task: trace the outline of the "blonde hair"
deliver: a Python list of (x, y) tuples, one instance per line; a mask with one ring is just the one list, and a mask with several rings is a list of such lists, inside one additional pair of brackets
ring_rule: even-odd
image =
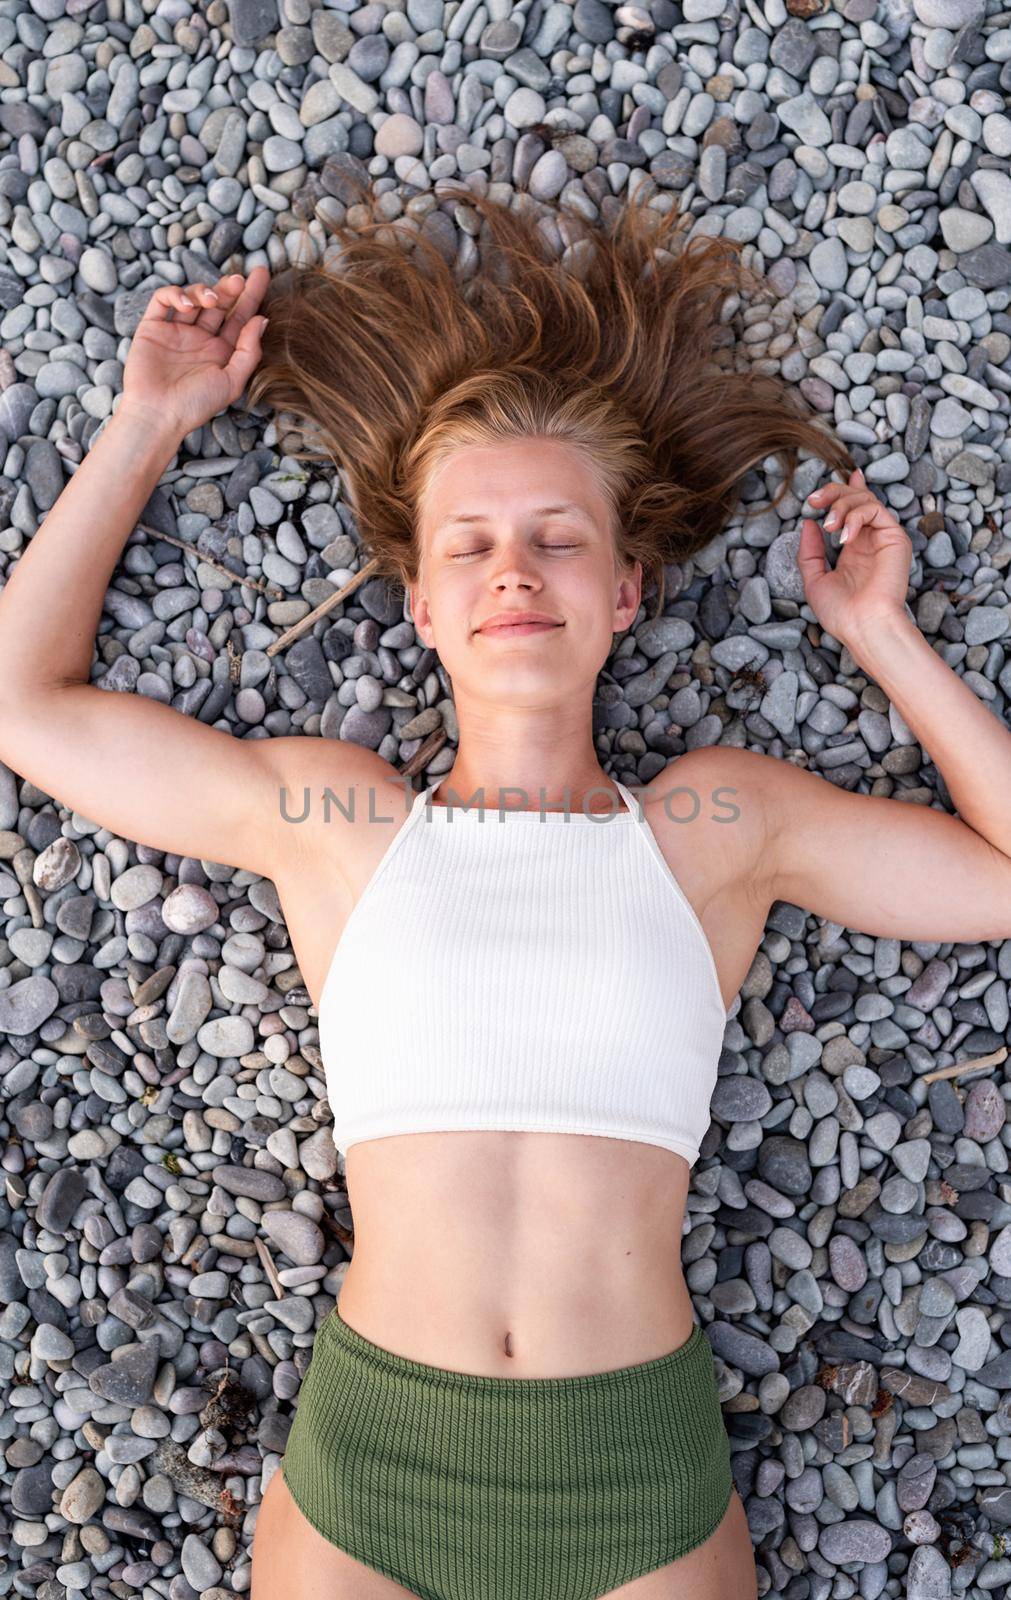
[(347, 478), (361, 543), (383, 577), (407, 587), (420, 580), (421, 554), (416, 530), (421, 496), (436, 467), (457, 447), (541, 436), (567, 441), (590, 457), (611, 509), (617, 568), (643, 564), (643, 593), (653, 580), (662, 612), (665, 563), (686, 560), (720, 533), (738, 506), (743, 475), (767, 456), (779, 456), (786, 470), (772, 505), (786, 492), (803, 449), (848, 476), (855, 464), (844, 444), (806, 410), (800, 396), (775, 374), (734, 365), (733, 334), (720, 315), (727, 294), (772, 292), (741, 259), (741, 245), (722, 237), (683, 237), (695, 218), (635, 201), (624, 204), (609, 228), (516, 195), (512, 206), (466, 187), (440, 186), (439, 194), (455, 207), (467, 234), (459, 259), (446, 240), (437, 208), (424, 218), (377, 219), (372, 183), (356, 180), (360, 197), (340, 221), (322, 216), (335, 241), (314, 264), (289, 268), (272, 282), (263, 308), (270, 320), (248, 398), (303, 420)]

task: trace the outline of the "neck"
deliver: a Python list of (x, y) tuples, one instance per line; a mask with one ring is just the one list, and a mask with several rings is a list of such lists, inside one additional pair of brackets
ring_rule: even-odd
[(467, 706), (458, 708), (459, 742), (453, 768), (440, 780), (435, 799), (456, 804), (482, 804), (488, 808), (523, 809), (605, 809), (618, 799), (616, 786), (599, 765), (592, 728), (592, 707), (588, 706), (578, 715), (575, 708), (557, 706), (550, 715), (519, 715), (515, 708)]
[(569, 780), (550, 784), (543, 779), (533, 779), (529, 782), (492, 782), (488, 780), (460, 778), (455, 767), (430, 794), (434, 802), (468, 807), (479, 806), (489, 810), (557, 810), (606, 812), (612, 810), (619, 795), (615, 783), (602, 772), (585, 781)]

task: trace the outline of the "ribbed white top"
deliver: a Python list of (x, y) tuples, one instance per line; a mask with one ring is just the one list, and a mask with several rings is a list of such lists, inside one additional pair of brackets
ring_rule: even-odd
[(580, 811), (518, 811), (433, 804), (421, 789), (346, 922), (321, 993), (318, 1028), (337, 1148), (396, 1134), (442, 1130), (506, 1129), (610, 1136), (668, 1147), (694, 1165), (706, 1129), (727, 1016), (710, 945), (694, 910), (673, 875), (634, 795), (618, 783), (626, 810), (594, 816)]

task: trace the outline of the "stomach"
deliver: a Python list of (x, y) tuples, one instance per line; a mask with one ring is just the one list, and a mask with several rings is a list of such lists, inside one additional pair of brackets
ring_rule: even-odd
[(687, 1160), (665, 1147), (601, 1136), (494, 1130), (409, 1134), (362, 1141), (346, 1151), (345, 1172), (354, 1226), (353, 1254), (339, 1293), (339, 1315), (363, 1337), (388, 1350), (421, 1363), (476, 1375), (535, 1378), (585, 1375), (654, 1360), (681, 1346), (692, 1332), (694, 1317), (679, 1255), (690, 1169)]

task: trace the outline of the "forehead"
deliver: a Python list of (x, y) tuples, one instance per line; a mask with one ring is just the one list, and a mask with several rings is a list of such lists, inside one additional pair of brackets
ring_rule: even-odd
[(557, 440), (530, 439), (489, 446), (467, 446), (449, 453), (432, 475), (422, 497), (423, 520), (431, 534), (464, 530), (495, 518), (553, 514), (581, 517), (594, 525), (606, 525), (609, 505), (586, 454)]

